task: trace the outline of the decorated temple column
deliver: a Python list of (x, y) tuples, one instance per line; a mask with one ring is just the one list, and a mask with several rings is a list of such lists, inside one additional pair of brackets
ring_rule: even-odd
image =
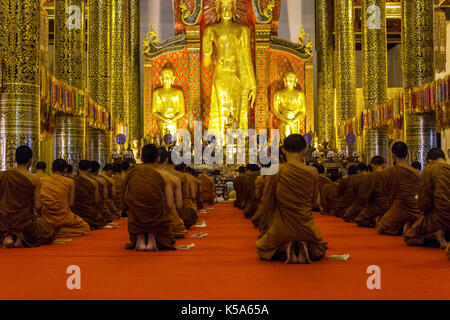
[[(335, 0), (336, 57), (336, 70), (335, 74), (336, 92), (336, 130), (344, 121), (352, 119), (356, 114), (356, 73), (355, 50), (354, 19), (354, 13), (353, 0)], [(337, 143), (338, 149), (349, 151), (345, 137), (341, 134), (337, 139)], [(355, 146), (352, 151), (357, 151)]]
[[(410, 89), (435, 81), (434, 56), (433, 28), (434, 0), (409, 0), (407, 1), (402, 1), (402, 16), (403, 32), (402, 36), (403, 72), (403, 84), (406, 94)], [(424, 166), (426, 163), (426, 154), (429, 149), (436, 146), (436, 128), (434, 115), (426, 113), (422, 114), (410, 114), (405, 111), (405, 132), (406, 142), (410, 148), (410, 161), (420, 161)]]
[[(122, 0), (111, 0), (111, 7), (110, 42), (110, 70), (109, 93), (109, 103), (112, 117), (122, 124), (128, 126), (129, 113), (128, 82), (129, 82), (128, 71), (129, 53), (128, 30), (129, 26), (128, 19), (128, 1)], [(127, 143), (130, 143), (128, 132), (121, 132), (127, 135)]]
[[(55, 74), (58, 79), (72, 86), (80, 89), (84, 89), (84, 73), (83, 22), (84, 0), (55, 0)], [(71, 164), (77, 164), (85, 155), (85, 117), (60, 113), (55, 116), (55, 157), (65, 159)]]
[[(110, 6), (108, 0), (89, 0), (88, 36), (89, 40), (88, 53), (88, 81), (87, 85), (90, 96), (97, 104), (104, 107), (109, 111), (109, 99), (108, 95), (109, 85), (109, 48), (108, 44), (109, 38), (109, 26)], [(102, 164), (109, 162), (111, 158), (111, 133), (108, 131), (100, 130), (89, 127), (87, 131), (87, 155), (88, 159), (97, 161)]]
[[(387, 72), (387, 50), (386, 15), (386, 0), (362, 0), (362, 57), (363, 79), (364, 108), (368, 109), (381, 104), (387, 100), (387, 87), (388, 83)], [(389, 158), (389, 140), (387, 128), (375, 128), (373, 129), (365, 129), (364, 134), (363, 150), (368, 162), (374, 156), (383, 156), (387, 161)]]
[(140, 131), (140, 92), (140, 35), (140, 14), (139, 16), (140, 7), (139, 0), (130, 0), (129, 15), (129, 72), (129, 88), (128, 92), (129, 98), (129, 142), (133, 144), (140, 141), (141, 134)]
[(329, 0), (316, 0), (316, 39), (317, 61), (317, 103), (319, 119), (318, 124), (318, 136), (321, 143), (325, 141), (331, 143), (332, 147), (336, 147), (335, 140), (334, 102), (334, 54), (333, 31), (333, 20), (329, 18), (333, 16), (333, 2)]
[(39, 91), (39, 61), (40, 57), (39, 38), (40, 4), (35, 0), (12, 0), (0, 2), (0, 60), (3, 75), (0, 84), (0, 170), (13, 169), (15, 162), (15, 149), (22, 144), (32, 147), (35, 159), (39, 157), (40, 106)]

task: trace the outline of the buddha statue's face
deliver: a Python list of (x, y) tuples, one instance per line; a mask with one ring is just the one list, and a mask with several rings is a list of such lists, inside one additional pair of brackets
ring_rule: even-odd
[(164, 70), (161, 76), (161, 81), (162, 83), (165, 88), (169, 88), (173, 85), (175, 78), (173, 71), (170, 69), (166, 69), (168, 70)]
[(284, 79), (285, 85), (286, 87), (291, 89), (295, 88), (298, 82), (298, 79), (296, 75), (292, 73), (288, 73), (285, 77)]
[(234, 4), (233, 0), (221, 0), (219, 4), (218, 2), (219, 7), (218, 14), (222, 21), (229, 21), (233, 19), (234, 15)]

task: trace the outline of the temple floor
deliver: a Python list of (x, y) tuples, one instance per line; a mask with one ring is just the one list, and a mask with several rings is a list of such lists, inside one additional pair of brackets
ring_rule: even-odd
[[(330, 261), (326, 259), (309, 265), (286, 265), (282, 262), (264, 262), (258, 259), (255, 248), (257, 232), (239, 210), (227, 203), (217, 205), (211, 215), (200, 215), (199, 220), (205, 220), (208, 228), (191, 230), (186, 239), (178, 241), (176, 245), (194, 243), (196, 247), (188, 251), (145, 253), (123, 250), (128, 237), (126, 220), (122, 220), (120, 229), (94, 231), (89, 237), (75, 238), (70, 242), (31, 249), (0, 249), (0, 299), (293, 299), (450, 299), (449, 263), (443, 250), (427, 248), (408, 247), (401, 238), (377, 235), (375, 229), (362, 229), (333, 217), (316, 215), (316, 222), (329, 246), (327, 257), (332, 254), (350, 254), (349, 261)], [(68, 290), (66, 268), (71, 265), (78, 265), (81, 269), (81, 290)], [(368, 290), (366, 283), (369, 276), (366, 271), (369, 265), (378, 265), (381, 269), (381, 290)], [(208, 232), (208, 237), (200, 239), (189, 238), (193, 233)]]

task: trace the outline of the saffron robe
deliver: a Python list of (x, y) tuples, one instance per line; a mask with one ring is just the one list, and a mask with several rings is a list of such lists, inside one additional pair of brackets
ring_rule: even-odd
[[(97, 209), (100, 213), (102, 216), (104, 221), (108, 223), (109, 223), (117, 219), (118, 219), (117, 215), (111, 211), (106, 202), (107, 198), (104, 197), (104, 186), (102, 183), (98, 182), (99, 192), (100, 196), (100, 200), (97, 204)], [(102, 178), (98, 178), (96, 179), (100, 179)]]
[(243, 193), (243, 185), (242, 187), (243, 181), (243, 175), (241, 174), (237, 176), (236, 176), (233, 181), (233, 186), (236, 193), (236, 199), (233, 204), (237, 208), (242, 201)]
[(104, 228), (103, 227), (107, 224), (105, 220), (97, 209), (97, 205), (95, 201), (95, 188), (93, 184), (88, 180), (82, 176), (78, 176), (74, 178), (75, 182), (75, 199), (74, 204), (71, 209), (77, 215), (87, 222), (92, 230)]
[(273, 176), (268, 176), (264, 178), (264, 184), (261, 201), (255, 214), (252, 219), (253, 225), (257, 227), (260, 233), (258, 238), (261, 238), (267, 231), (273, 216), (273, 209), (271, 210), (272, 206), (273, 205), (269, 202), (273, 200), (270, 194), (276, 186), (277, 179), (277, 175), (271, 175)]
[(331, 181), (330, 179), (323, 175), (319, 175), (319, 191), (321, 196), (322, 196), (323, 190), (323, 188), (327, 185), (331, 183)]
[(298, 242), (302, 241), (306, 243), (308, 247), (310, 259), (316, 261), (323, 258), (328, 247), (326, 242), (322, 238), (320, 231), (315, 225), (313, 219), (312, 207), (316, 194), (315, 190), (316, 186), (316, 182), (314, 177), (311, 172), (297, 164), (287, 163), (281, 167), (275, 179), (276, 182), (273, 189), (267, 195), (266, 203), (271, 205), (265, 209), (273, 211), (273, 216), (267, 231), (257, 242), (257, 253), (260, 258), (264, 260), (271, 260), (279, 248), (283, 245), (292, 241)]
[(263, 197), (265, 182), (265, 176), (259, 176), (256, 178), (255, 183), (255, 197), (257, 201), (257, 208), (254, 215), (252, 217), (252, 222), (254, 226), (254, 227), (258, 227), (260, 216), (261, 218), (261, 212), (263, 209)]
[(420, 189), (419, 200), (420, 208), (422, 213), (419, 217), (407, 232), (405, 236), (405, 241), (410, 245), (422, 245), (426, 235), (442, 230), (445, 232), (450, 232), (450, 165), (446, 163), (436, 163), (426, 167), (423, 172), (420, 179)]
[(51, 227), (55, 230), (57, 238), (64, 238), (69, 237), (84, 236), (90, 234), (90, 228), (88, 223), (71, 211), (69, 204), (69, 198), (71, 187), (70, 179), (57, 175), (52, 175), (44, 180), (41, 190), (42, 206), (42, 216)]
[(338, 190), (338, 194), (342, 199), (344, 206), (343, 210), (340, 212), (336, 212), (336, 216), (338, 217), (342, 217), (345, 213), (346, 209), (350, 207), (353, 203), (355, 200), (355, 196), (352, 181), (355, 177), (357, 175), (351, 175), (353, 176), (348, 176), (342, 179), (339, 185)]
[(26, 176), (15, 170), (0, 172), (0, 241), (6, 236), (11, 234), (21, 239), (24, 245), (28, 247), (35, 247), (41, 245), (50, 244), (55, 238), (55, 232), (47, 223), (43, 218), (37, 216), (33, 211), (35, 186)]
[(364, 208), (359, 215), (355, 218), (355, 222), (361, 227), (375, 227), (376, 225), (375, 219), (380, 216), (381, 216), (389, 210), (389, 196), (386, 195), (383, 189), (383, 171), (374, 171), (367, 176), (367, 189), (366, 193), (368, 198), (366, 204)]
[(209, 177), (202, 174), (201, 174), (197, 177), (200, 181), (201, 199), (203, 203), (212, 204), (214, 204), (216, 197), (215, 185), (213, 179)]
[(390, 208), (378, 222), (377, 227), (379, 234), (400, 235), (405, 224), (415, 222), (420, 215), (418, 196), (419, 198), (419, 172), (411, 167), (395, 166), (384, 170), (383, 173), (383, 189), (386, 194), (390, 196)]
[(245, 199), (244, 215), (247, 219), (251, 219), (255, 213), (257, 209), (258, 203), (255, 192), (256, 190), (255, 182), (258, 177), (260, 174), (259, 170), (258, 172), (250, 172), (246, 177), (244, 181)]
[(338, 193), (339, 184), (332, 182), (324, 186), (322, 190), (321, 197), (321, 202), (324, 213), (328, 215), (337, 216), (342, 216), (343, 212), (345, 211), (346, 205), (344, 201), (343, 197), (339, 196)]
[(194, 208), (190, 191), (188, 179), (191, 179), (184, 173), (184, 179), (182, 179), (182, 191), (183, 203), (183, 207), (177, 211), (180, 217), (183, 221), (185, 229), (189, 229), (196, 224), (198, 219), (197, 210)]
[(121, 218), (121, 213), (117, 208), (114, 203), (113, 198), (113, 192), (112, 187), (113, 187), (112, 183), (105, 178), (103, 178), (107, 185), (108, 195), (108, 199), (105, 200), (105, 204), (113, 216), (113, 219), (116, 220)]
[(128, 217), (128, 230), (131, 243), (127, 245), (127, 249), (135, 249), (138, 235), (152, 233), (155, 237), (158, 249), (161, 250), (174, 250), (173, 246), (175, 242), (174, 236), (171, 229), (171, 220), (168, 213), (168, 209), (166, 209), (165, 190), (165, 182), (160, 173), (144, 165), (131, 170), (124, 181), (124, 204), (129, 208)]
[(362, 211), (367, 203), (368, 197), (367, 195), (369, 179), (367, 178), (368, 176), (361, 173), (354, 176), (350, 181), (351, 188), (353, 188), (354, 200), (351, 206), (347, 208), (344, 214), (343, 218), (347, 221), (353, 221)]
[(113, 195), (112, 199), (116, 208), (117, 208), (120, 214), (121, 215), (122, 215), (123, 209), (122, 197), (123, 191), (123, 186), (124, 180), (120, 174), (115, 174), (111, 177), (114, 179), (115, 183), (115, 192)]

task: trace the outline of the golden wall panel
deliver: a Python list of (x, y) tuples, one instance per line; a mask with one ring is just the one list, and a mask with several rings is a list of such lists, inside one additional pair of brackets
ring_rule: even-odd
[(140, 119), (141, 104), (140, 97), (141, 93), (140, 86), (140, 17), (139, 13), (140, 9), (139, 0), (130, 0), (129, 21), (130, 54), (129, 55), (130, 60), (129, 69), (129, 88), (128, 92), (129, 96), (129, 135), (130, 139), (129, 142), (133, 142), (135, 140), (140, 141), (141, 134), (140, 129), (141, 120)]

